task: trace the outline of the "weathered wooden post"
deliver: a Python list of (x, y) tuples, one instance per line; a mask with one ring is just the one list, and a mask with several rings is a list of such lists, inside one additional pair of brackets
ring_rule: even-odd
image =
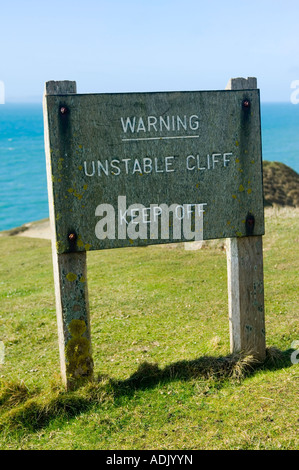
[[(64, 241), (69, 245), (69, 252), (59, 254), (57, 248), (57, 239), (55, 219), (60, 216), (54, 211), (53, 179), (58, 177), (53, 175), (52, 161), (58, 162), (55, 174), (59, 171), (68, 155), (68, 141), (69, 135), (67, 109), (64, 104), (63, 98), (57, 110), (57, 118), (59, 122), (58, 131), (61, 135), (57, 137), (61, 144), (61, 149), (53, 148), (49, 131), (47, 103), (46, 97), (50, 95), (57, 95), (76, 94), (76, 82), (70, 81), (50, 81), (45, 84), (44, 107), (45, 144), (49, 202), (49, 208), (52, 236), (52, 250), (58, 331), (61, 371), (63, 380), (68, 390), (72, 389), (93, 378), (93, 362), (91, 348), (89, 311), (86, 266), (86, 251), (74, 252), (73, 248), (77, 242), (75, 233), (68, 233), (68, 239)], [(56, 159), (51, 160), (51, 152), (60, 152)]]
[[(262, 361), (265, 357), (266, 352), (265, 337), (264, 296), (263, 267), (263, 257), (262, 236), (252, 236), (227, 239), (227, 257), (228, 291), (229, 316), (230, 336), (231, 352), (244, 352), (253, 354), (257, 359)], [(257, 88), (257, 79), (252, 77), (247, 79), (241, 78), (230, 79), (226, 88), (228, 90), (245, 90)], [(248, 225), (247, 229), (249, 234), (254, 223), (254, 213), (252, 213), (251, 218), (246, 221)], [(244, 146), (242, 151), (241, 158), (247, 158), (246, 151), (246, 146)], [(250, 108), (250, 102), (244, 102)]]

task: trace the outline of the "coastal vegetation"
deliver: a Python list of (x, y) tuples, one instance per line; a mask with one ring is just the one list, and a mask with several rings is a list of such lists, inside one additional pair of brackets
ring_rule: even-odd
[(277, 207), (266, 208), (266, 233), (264, 237), (264, 267), (267, 355), (265, 363), (256, 363), (250, 355), (230, 354), (227, 303), (226, 255), (223, 243), (211, 243), (196, 251), (185, 250), (183, 244), (109, 250), (88, 253), (88, 275), (93, 353), (95, 364), (95, 381), (72, 392), (66, 392), (61, 386), (50, 241), (43, 239), (7, 235), (0, 237), (1, 252), (0, 281), (0, 338), (5, 348), (4, 360), (0, 367), (0, 449), (298, 449), (298, 365), (294, 359), (294, 345), (299, 338), (298, 321), (299, 208)]

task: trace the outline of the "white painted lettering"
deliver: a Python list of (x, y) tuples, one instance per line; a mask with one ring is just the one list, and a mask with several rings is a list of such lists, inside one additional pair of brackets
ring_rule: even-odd
[(115, 163), (119, 164), (120, 163), (119, 160), (115, 160), (117, 159), (111, 161), (111, 167), (117, 170), (116, 171), (112, 171), (110, 172), (114, 175), (119, 175), (121, 171), (119, 167), (114, 164)]
[[(95, 161), (83, 161), (84, 174), (88, 177), (92, 177), (96, 175), (100, 177), (111, 176), (118, 176), (124, 173), (127, 175), (141, 174), (162, 173), (169, 173), (179, 170), (176, 166), (179, 159), (175, 160), (175, 156), (171, 155), (172, 156), (160, 157), (149, 157), (130, 159), (132, 158), (125, 158), (120, 160), (115, 158), (110, 161), (107, 159), (103, 161), (99, 160)], [(225, 153), (216, 153), (205, 155), (196, 154), (196, 156), (191, 154), (186, 156), (186, 170), (188, 171), (201, 170), (199, 171), (213, 170), (218, 167), (222, 166), (224, 168), (228, 167), (231, 161), (233, 154), (232, 152), (227, 152)], [(96, 171), (96, 164), (97, 166), (97, 174)]]
[[(175, 215), (178, 220), (182, 220), (184, 217), (184, 207), (181, 205), (177, 205), (175, 209)], [(180, 216), (179, 214), (180, 212)]]
[(189, 126), (191, 130), (197, 130), (199, 127), (199, 117), (196, 115), (192, 115), (191, 117), (190, 115), (189, 122)]
[(123, 161), (125, 163), (125, 167), (126, 173), (127, 175), (129, 171), (128, 168), (128, 162), (132, 159), (122, 159), (122, 163)]
[(142, 174), (142, 170), (139, 162), (137, 158), (136, 160), (135, 158), (134, 165), (132, 173), (133, 174), (137, 172), (141, 174)]
[(99, 177), (101, 175), (101, 171), (103, 171), (106, 175), (107, 177), (109, 172), (108, 169), (108, 162), (106, 159), (105, 164), (105, 168), (103, 165), (100, 160), (99, 162), (98, 160), (98, 173)]
[(187, 217), (190, 218), (190, 214), (192, 213), (192, 206), (194, 206), (194, 204), (186, 204)]
[(205, 167), (201, 167), (200, 164), (200, 157), (198, 153), (197, 158), (197, 168), (200, 170), (204, 170), (207, 168)]
[(188, 170), (193, 170), (195, 169), (195, 165), (191, 167), (190, 167), (189, 163), (190, 159), (196, 160), (194, 159), (196, 158), (192, 155), (188, 155), (190, 156), (187, 156), (186, 161), (186, 165)]
[(152, 171), (152, 159), (147, 157), (148, 158), (143, 158), (143, 169), (144, 173), (151, 173)]
[(153, 218), (155, 222), (158, 220), (158, 216), (162, 214), (162, 210), (161, 207), (155, 205), (151, 205), (151, 209), (153, 209), (153, 216), (154, 216)]
[(137, 219), (137, 215), (135, 213), (136, 211), (139, 212), (139, 208), (134, 208), (136, 207), (132, 208), (129, 214), (131, 217), (131, 222), (134, 226), (136, 223), (136, 226), (138, 222), (139, 221), (135, 222), (135, 219)]
[(166, 116), (166, 122), (165, 120), (161, 115), (159, 120), (160, 126), (160, 131), (163, 131), (163, 125), (165, 129), (166, 130), (170, 131), (171, 130), (170, 123), (170, 116)]
[(215, 153), (213, 154), (212, 155), (213, 165), (213, 169), (215, 168), (215, 164), (218, 163), (220, 163), (218, 162), (220, 161), (215, 158), (222, 155), (221, 154)]
[(230, 153), (224, 153), (223, 155), (223, 159), (224, 167), (228, 166), (228, 164), (230, 161), (230, 159), (226, 157), (231, 156), (232, 156), (232, 155), (231, 151)]
[(147, 116), (121, 117), (121, 123), (122, 129), (124, 133), (133, 133), (146, 132), (153, 133), (151, 132), (176, 131), (182, 131), (180, 130), (189, 131), (187, 130), (196, 131), (199, 127), (199, 117), (196, 113), (190, 116), (186, 115), (181, 116), (179, 115), (165, 115), (159, 116), (151, 115)]
[(146, 208), (145, 206), (142, 210), (142, 215), (143, 223), (150, 223), (150, 218), (149, 220), (150, 214), (147, 212), (150, 211), (150, 207)]
[(121, 121), (123, 129), (124, 132), (126, 133), (128, 129), (128, 127), (130, 128), (132, 133), (134, 133), (136, 118), (137, 117), (134, 117), (132, 123), (131, 120), (128, 116), (125, 123), (124, 120), (121, 116)]
[(174, 156), (170, 156), (165, 158), (165, 168), (166, 172), (173, 172), (175, 171), (174, 168), (172, 168), (174, 161), (173, 162)]
[(156, 158), (154, 158), (155, 165), (155, 169), (156, 173), (163, 173), (163, 169), (158, 169), (158, 159)]
[(146, 130), (143, 119), (142, 118), (141, 116), (139, 119), (137, 130), (137, 132), (143, 131), (146, 132)]
[(209, 154), (207, 155), (208, 169), (210, 169), (210, 155)]
[(179, 131), (181, 126), (184, 130), (187, 130), (187, 118), (186, 114), (183, 118), (183, 120), (179, 117), (181, 116), (177, 116), (177, 130)]
[(175, 116), (172, 116), (172, 129), (173, 131), (176, 130), (175, 125)]
[[(208, 203), (194, 204), (195, 203), (181, 205), (173, 204), (169, 206), (166, 204), (150, 204), (149, 208), (139, 203), (135, 203), (126, 208), (126, 196), (119, 196), (117, 212), (110, 204), (101, 204), (96, 207), (95, 216), (102, 218), (95, 224), (95, 234), (98, 239), (103, 240), (107, 238), (114, 240), (116, 237), (116, 224), (118, 228), (117, 239), (122, 240), (129, 238), (133, 240), (139, 239), (148, 240), (148, 227), (150, 231), (149, 238), (152, 240), (160, 238), (162, 240), (170, 239), (175, 240), (203, 240), (203, 219), (204, 207)], [(132, 217), (129, 222), (126, 217)], [(116, 223), (116, 214), (119, 219)], [(170, 237), (170, 227), (172, 232)]]
[(148, 131), (151, 132), (151, 131), (152, 126), (157, 133), (157, 125), (156, 127), (157, 122), (157, 118), (154, 116), (148, 116)]
[(95, 165), (94, 161), (91, 162), (92, 166), (92, 173), (88, 173), (87, 170), (87, 163), (88, 162), (84, 161), (84, 172), (86, 176), (94, 176), (95, 174)]

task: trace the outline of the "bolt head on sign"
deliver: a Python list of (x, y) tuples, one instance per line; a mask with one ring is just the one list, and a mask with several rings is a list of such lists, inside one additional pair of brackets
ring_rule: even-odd
[[(131, 246), (222, 238), (230, 238), (264, 234), (264, 225), (259, 90), (227, 90), (217, 91), (145, 93), (49, 95), (46, 100), (51, 159), (51, 187), (58, 253)], [(248, 213), (252, 216), (248, 224)]]

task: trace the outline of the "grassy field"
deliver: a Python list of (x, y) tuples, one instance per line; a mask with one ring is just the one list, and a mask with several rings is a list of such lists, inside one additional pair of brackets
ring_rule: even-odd
[(299, 262), (299, 209), (267, 209), (264, 242), (264, 265), (267, 353), (265, 364), (257, 365), (249, 358), (229, 354), (229, 332), (227, 304), (226, 254), (221, 244), (196, 251), (186, 251), (183, 244), (101, 251), (88, 254), (88, 273), (93, 351), (97, 381), (74, 392), (64, 392), (60, 382), (55, 305), (50, 242), (45, 240), (16, 237), (1, 237), (0, 294), (0, 337), (5, 347), (4, 363), (0, 367), (0, 449), (161, 449), (175, 450), (200, 449), (298, 449), (298, 384), (299, 374), (298, 365), (291, 362), (291, 343), (299, 339), (298, 316), (299, 293), (298, 284)]

